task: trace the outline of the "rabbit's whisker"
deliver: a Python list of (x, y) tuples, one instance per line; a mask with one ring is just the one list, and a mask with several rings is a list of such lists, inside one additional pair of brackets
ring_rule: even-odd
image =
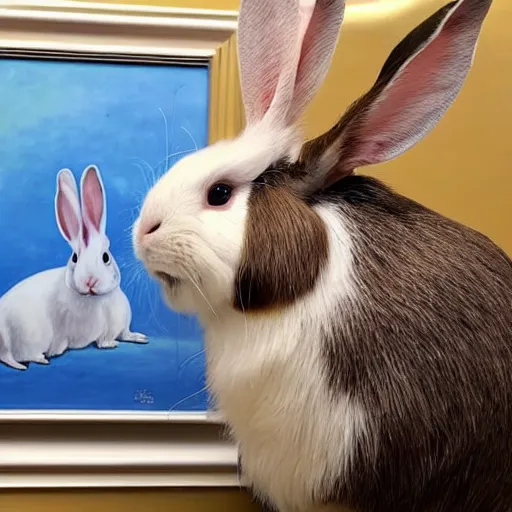
[(185, 271), (184, 271), (187, 275), (188, 278), (203, 298), (214, 315), (218, 320), (218, 316), (216, 311), (211, 304), (204, 293), (194, 279), (191, 274)]
[(204, 392), (208, 390), (206, 386), (199, 390), (185, 397), (174, 404), (168, 409), (169, 413), (176, 409), (176, 407), (177, 407), (188, 400), (195, 397)]

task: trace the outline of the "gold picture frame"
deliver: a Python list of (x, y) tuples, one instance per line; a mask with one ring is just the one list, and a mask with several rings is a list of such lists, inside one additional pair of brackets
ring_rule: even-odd
[[(161, 486), (198, 487), (238, 486), (236, 447), (223, 436), (224, 428), (221, 420), (210, 413), (122, 412), (10, 410), (0, 413), (0, 488), (105, 487), (157, 487)], [(236, 136), (244, 125), (236, 49), (237, 12), (196, 9), (185, 9), (56, 0), (14, 1), (0, 1), (0, 56), (19, 56), (54, 59), (81, 59), (114, 62), (208, 64), (210, 80), (208, 132), (209, 143)]]

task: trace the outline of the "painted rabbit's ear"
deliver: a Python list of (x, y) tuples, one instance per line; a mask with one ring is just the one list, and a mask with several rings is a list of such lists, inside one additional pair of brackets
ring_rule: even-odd
[(78, 191), (75, 179), (72, 173), (69, 169), (62, 169), (57, 175), (57, 183), (55, 199), (55, 209), (57, 224), (62, 235), (68, 242), (74, 251), (78, 252), (80, 244), (81, 234), (81, 221), (80, 206), (78, 196)]
[(329, 68), (343, 18), (345, 4), (344, 0), (242, 0), (240, 11), (238, 37), (238, 47), (242, 92), (247, 123), (250, 125), (262, 120), (265, 116), (280, 127), (292, 124), (299, 118), (323, 82)]
[(81, 194), (83, 222), (83, 236), (85, 245), (88, 245), (92, 232), (104, 234), (106, 225), (106, 206), (104, 189), (99, 170), (95, 165), (90, 165), (83, 171), (81, 182)]
[(377, 164), (396, 158), (426, 136), (436, 125), (459, 94), (472, 65), (482, 26), (493, 0), (459, 0), (443, 7), (412, 31), (392, 52), (383, 67), (373, 88), (355, 103), (335, 126), (329, 132), (305, 145), (301, 157), (322, 173), (324, 186), (330, 185), (360, 166)]

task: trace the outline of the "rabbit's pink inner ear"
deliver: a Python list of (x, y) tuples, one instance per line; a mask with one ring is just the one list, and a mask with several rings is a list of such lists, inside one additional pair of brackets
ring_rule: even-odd
[(268, 82), (263, 85), (260, 98), (258, 111), (255, 112), (257, 119), (261, 119), (265, 114), (268, 110), (270, 106), (275, 95), (278, 76), (277, 69), (274, 68), (267, 71)]
[(90, 232), (91, 228), (100, 233), (102, 229), (102, 222), (104, 215), (104, 199), (103, 188), (95, 168), (91, 167), (86, 171), (82, 184), (82, 201), (84, 237), (84, 241), (87, 246), (90, 236)]
[[(301, 0), (299, 8), (299, 25), (297, 43), (302, 49), (304, 46), (304, 39), (309, 27), (312, 20), (312, 16), (315, 9), (315, 0)], [(300, 56), (298, 65), (300, 65), (300, 60), (303, 56), (302, 50)]]
[(431, 121), (440, 119), (455, 97), (457, 92), (445, 77), (450, 73), (453, 64), (450, 58), (446, 58), (446, 52), (451, 42), (448, 34), (442, 34), (421, 57), (412, 62), (395, 80), (368, 112), (367, 120), (359, 134), (364, 145), (364, 155), (361, 163), (376, 163), (392, 159), (424, 137), (434, 123)]
[(461, 0), (449, 12), (430, 40), (408, 59), (378, 94), (353, 127), (357, 134), (356, 149), (351, 152), (351, 161), (345, 163), (351, 168), (381, 163), (395, 158), (413, 146), (430, 132), (440, 120), (459, 94), (471, 67), (482, 24), (489, 9), (492, 0)]
[(75, 206), (69, 198), (63, 191), (62, 189), (59, 189), (57, 196), (57, 218), (61, 231), (63, 235), (70, 244), (76, 241), (80, 234), (80, 223)]
[(300, 24), (299, 13), (299, 0), (242, 0), (240, 9), (238, 39), (238, 49), (242, 90), (246, 118), (248, 125), (260, 121), (271, 109), (275, 119), (285, 119), (289, 102), (292, 97), (299, 54), (298, 41), (298, 32)]
[(345, 6), (345, 0), (318, 0), (309, 4), (305, 4), (301, 9), (302, 24), (300, 41), (302, 42), (301, 53), (296, 76), (296, 83), (289, 118), (290, 123), (295, 122), (301, 115), (322, 84), (328, 72), (337, 43), (344, 16)]
[(324, 80), (330, 65), (344, 14), (345, 0), (242, 0), (238, 35), (241, 83), (247, 123), (252, 124), (261, 120), (266, 115), (271, 124), (280, 126), (293, 124), (302, 114)]

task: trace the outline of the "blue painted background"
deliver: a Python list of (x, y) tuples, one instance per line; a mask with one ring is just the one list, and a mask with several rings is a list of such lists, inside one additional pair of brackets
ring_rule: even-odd
[(181, 157), (207, 144), (208, 72), (206, 67), (158, 66), (131, 64), (0, 59), (0, 273), (0, 296), (20, 280), (44, 269), (65, 265), (71, 251), (58, 230), (54, 215), (55, 178), (59, 168), (70, 167), (78, 181), (84, 168), (91, 163), (100, 167), (107, 197), (107, 233), (111, 242), (111, 250), (121, 269), (122, 287), (130, 301), (133, 313), (132, 330), (146, 333), (150, 337), (148, 345), (124, 343), (114, 350), (100, 350), (92, 346), (82, 350), (66, 352), (46, 366), (31, 364), (25, 373), (0, 364), (0, 409), (177, 410), (206, 410), (208, 396), (204, 390), (204, 357), (201, 331), (195, 320), (172, 313), (163, 303), (158, 286), (149, 279), (133, 256), (130, 229), (145, 193), (154, 180)]

